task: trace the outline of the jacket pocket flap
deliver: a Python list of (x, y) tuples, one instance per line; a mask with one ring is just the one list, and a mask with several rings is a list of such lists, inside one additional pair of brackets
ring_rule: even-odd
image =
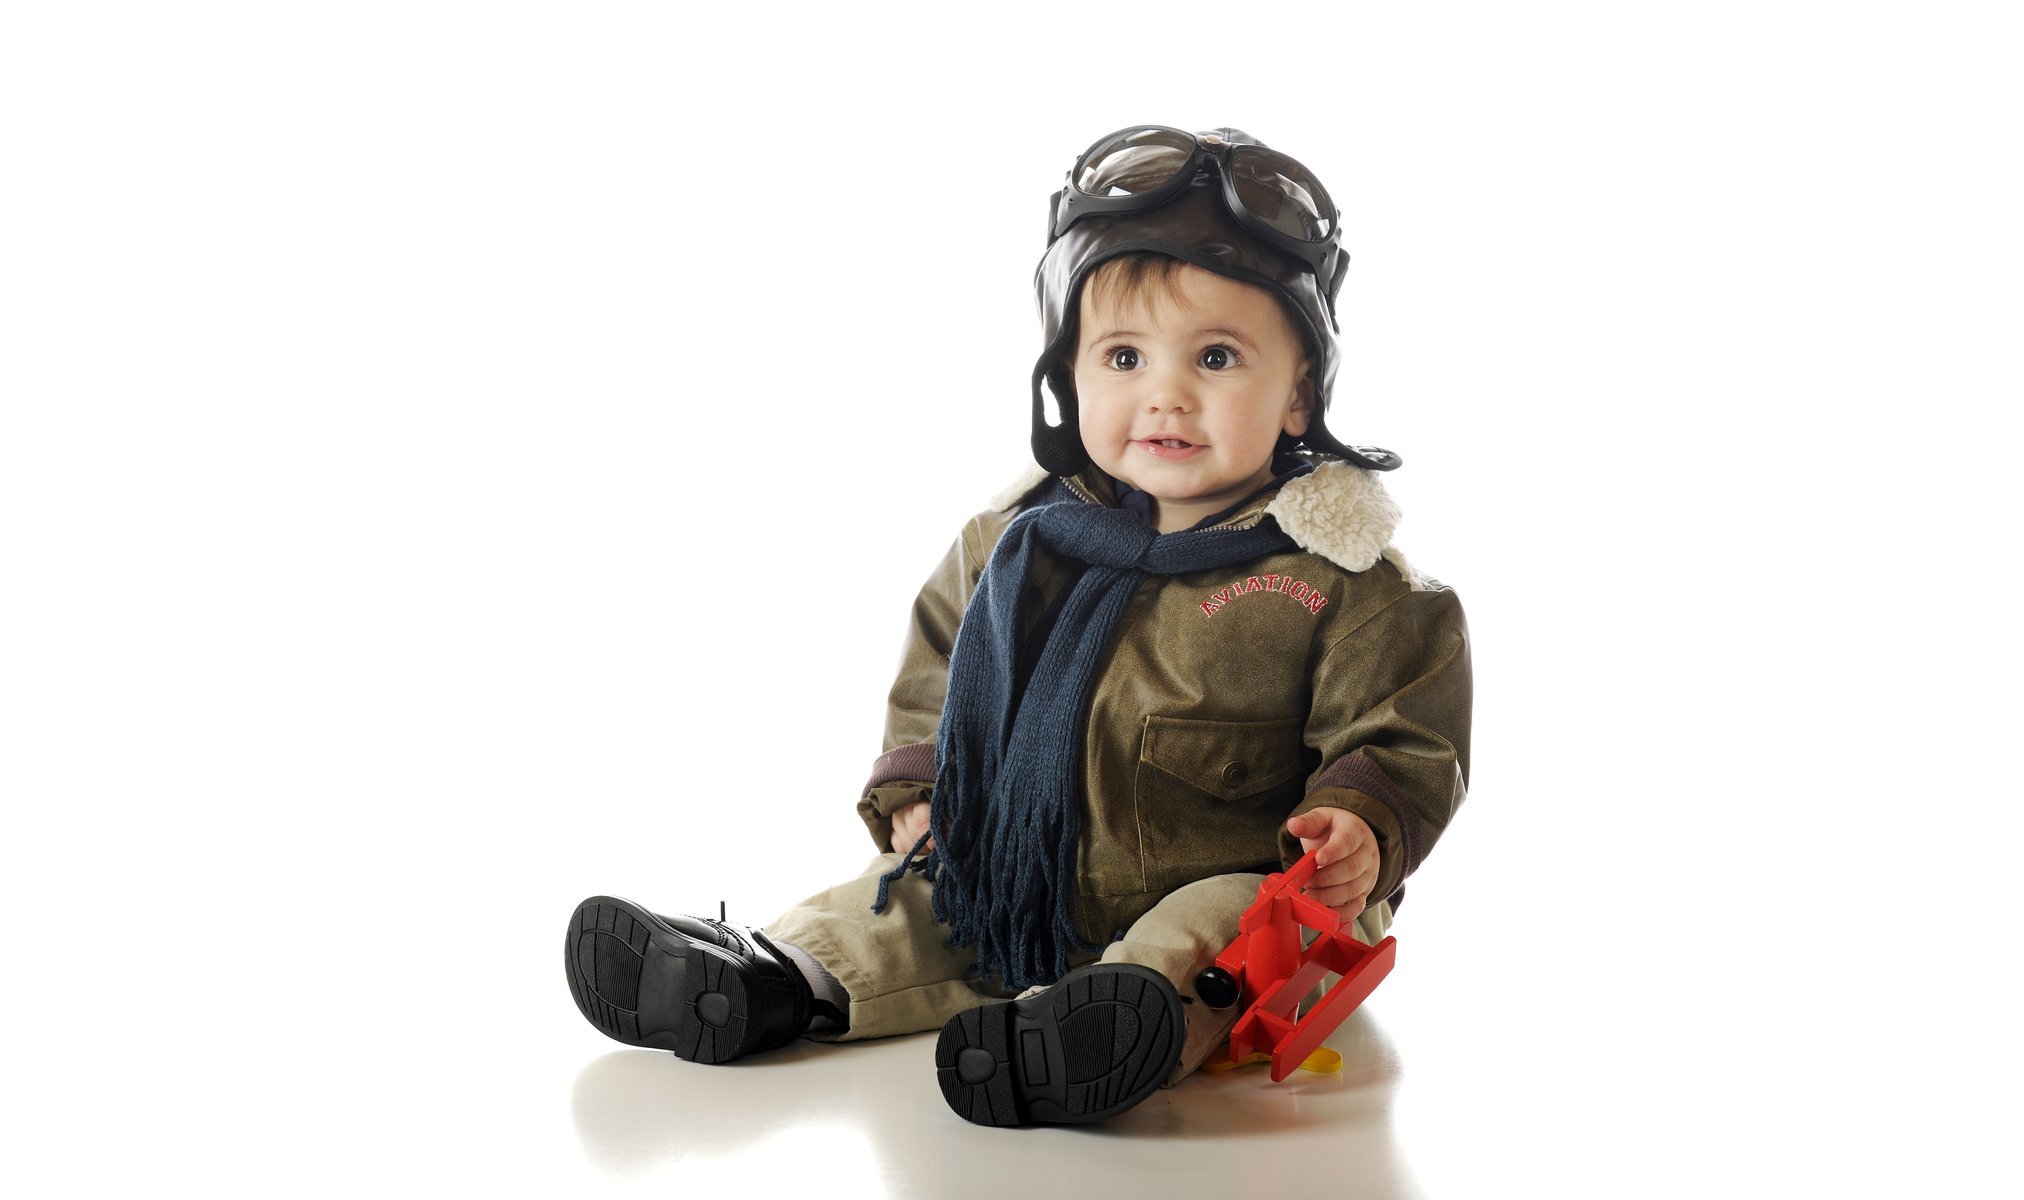
[(1303, 741), (1304, 717), (1260, 722), (1209, 721), (1155, 715), (1147, 717), (1141, 752), (1142, 761), (1202, 791), (1228, 802), (1270, 788), (1306, 771), (1306, 754)]

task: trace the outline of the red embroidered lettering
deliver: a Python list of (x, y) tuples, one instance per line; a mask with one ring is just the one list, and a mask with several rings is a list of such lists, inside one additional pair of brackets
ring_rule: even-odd
[(1233, 582), (1198, 603), (1206, 617), (1212, 617), (1236, 597), (1259, 591), (1277, 591), (1288, 595), (1311, 613), (1318, 615), (1319, 611), (1328, 602), (1327, 597), (1304, 581), (1281, 575), (1250, 576), (1240, 582)]

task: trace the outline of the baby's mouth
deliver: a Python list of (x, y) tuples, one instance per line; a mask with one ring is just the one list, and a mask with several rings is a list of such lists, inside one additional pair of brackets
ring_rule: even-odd
[(1165, 437), (1139, 439), (1136, 444), (1140, 445), (1146, 453), (1160, 460), (1177, 462), (1191, 460), (1197, 451), (1206, 447), (1181, 438)]

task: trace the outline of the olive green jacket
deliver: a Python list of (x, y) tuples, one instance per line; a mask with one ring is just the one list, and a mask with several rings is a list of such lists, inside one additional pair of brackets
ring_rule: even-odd
[[(1324, 804), (1351, 810), (1368, 823), (1380, 842), (1380, 874), (1369, 901), (1397, 900), (1404, 880), (1422, 862), (1466, 796), (1471, 708), (1470, 660), (1464, 613), (1453, 590), (1414, 571), (1388, 541), (1400, 515), (1375, 473), (1330, 459), (1311, 473), (1265, 489), (1216, 525), (1248, 528), (1270, 514), (1302, 549), (1262, 557), (1242, 566), (1148, 578), (1134, 595), (1099, 672), (1085, 728), (1078, 920), (1086, 937), (1104, 943), (1177, 887), (1218, 874), (1281, 869), (1300, 855), (1298, 841), (1283, 831), (1286, 818)], [(889, 704), (884, 746), (857, 805), (880, 852), (889, 849), (893, 811), (929, 797), (950, 653), (966, 607), (998, 537), (1049, 478), (1035, 469), (966, 526), (918, 595)], [(1037, 550), (1021, 617), (1029, 631), (1073, 579), (1044, 547)], [(1092, 465), (1067, 483), (1082, 501), (1116, 506), (1110, 477)]]

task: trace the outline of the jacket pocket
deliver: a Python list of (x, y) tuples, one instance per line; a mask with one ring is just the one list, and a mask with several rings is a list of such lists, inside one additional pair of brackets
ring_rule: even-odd
[[(1136, 891), (1161, 895), (1187, 883), (1221, 874), (1277, 869), (1277, 828), (1300, 799), (1304, 777), (1319, 757), (1303, 744), (1304, 717), (1257, 722), (1228, 722), (1154, 715), (1145, 719), (1134, 783)], [(1109, 895), (1123, 890), (1122, 870), (1104, 872), (1101, 881)]]
[[(1224, 802), (1239, 801), (1306, 773), (1308, 752), (1302, 741), (1304, 717), (1262, 722), (1227, 722), (1153, 716), (1147, 717), (1141, 745), (1141, 769), (1148, 767)], [(1143, 792), (1146, 782), (1142, 773), (1140, 787)]]

